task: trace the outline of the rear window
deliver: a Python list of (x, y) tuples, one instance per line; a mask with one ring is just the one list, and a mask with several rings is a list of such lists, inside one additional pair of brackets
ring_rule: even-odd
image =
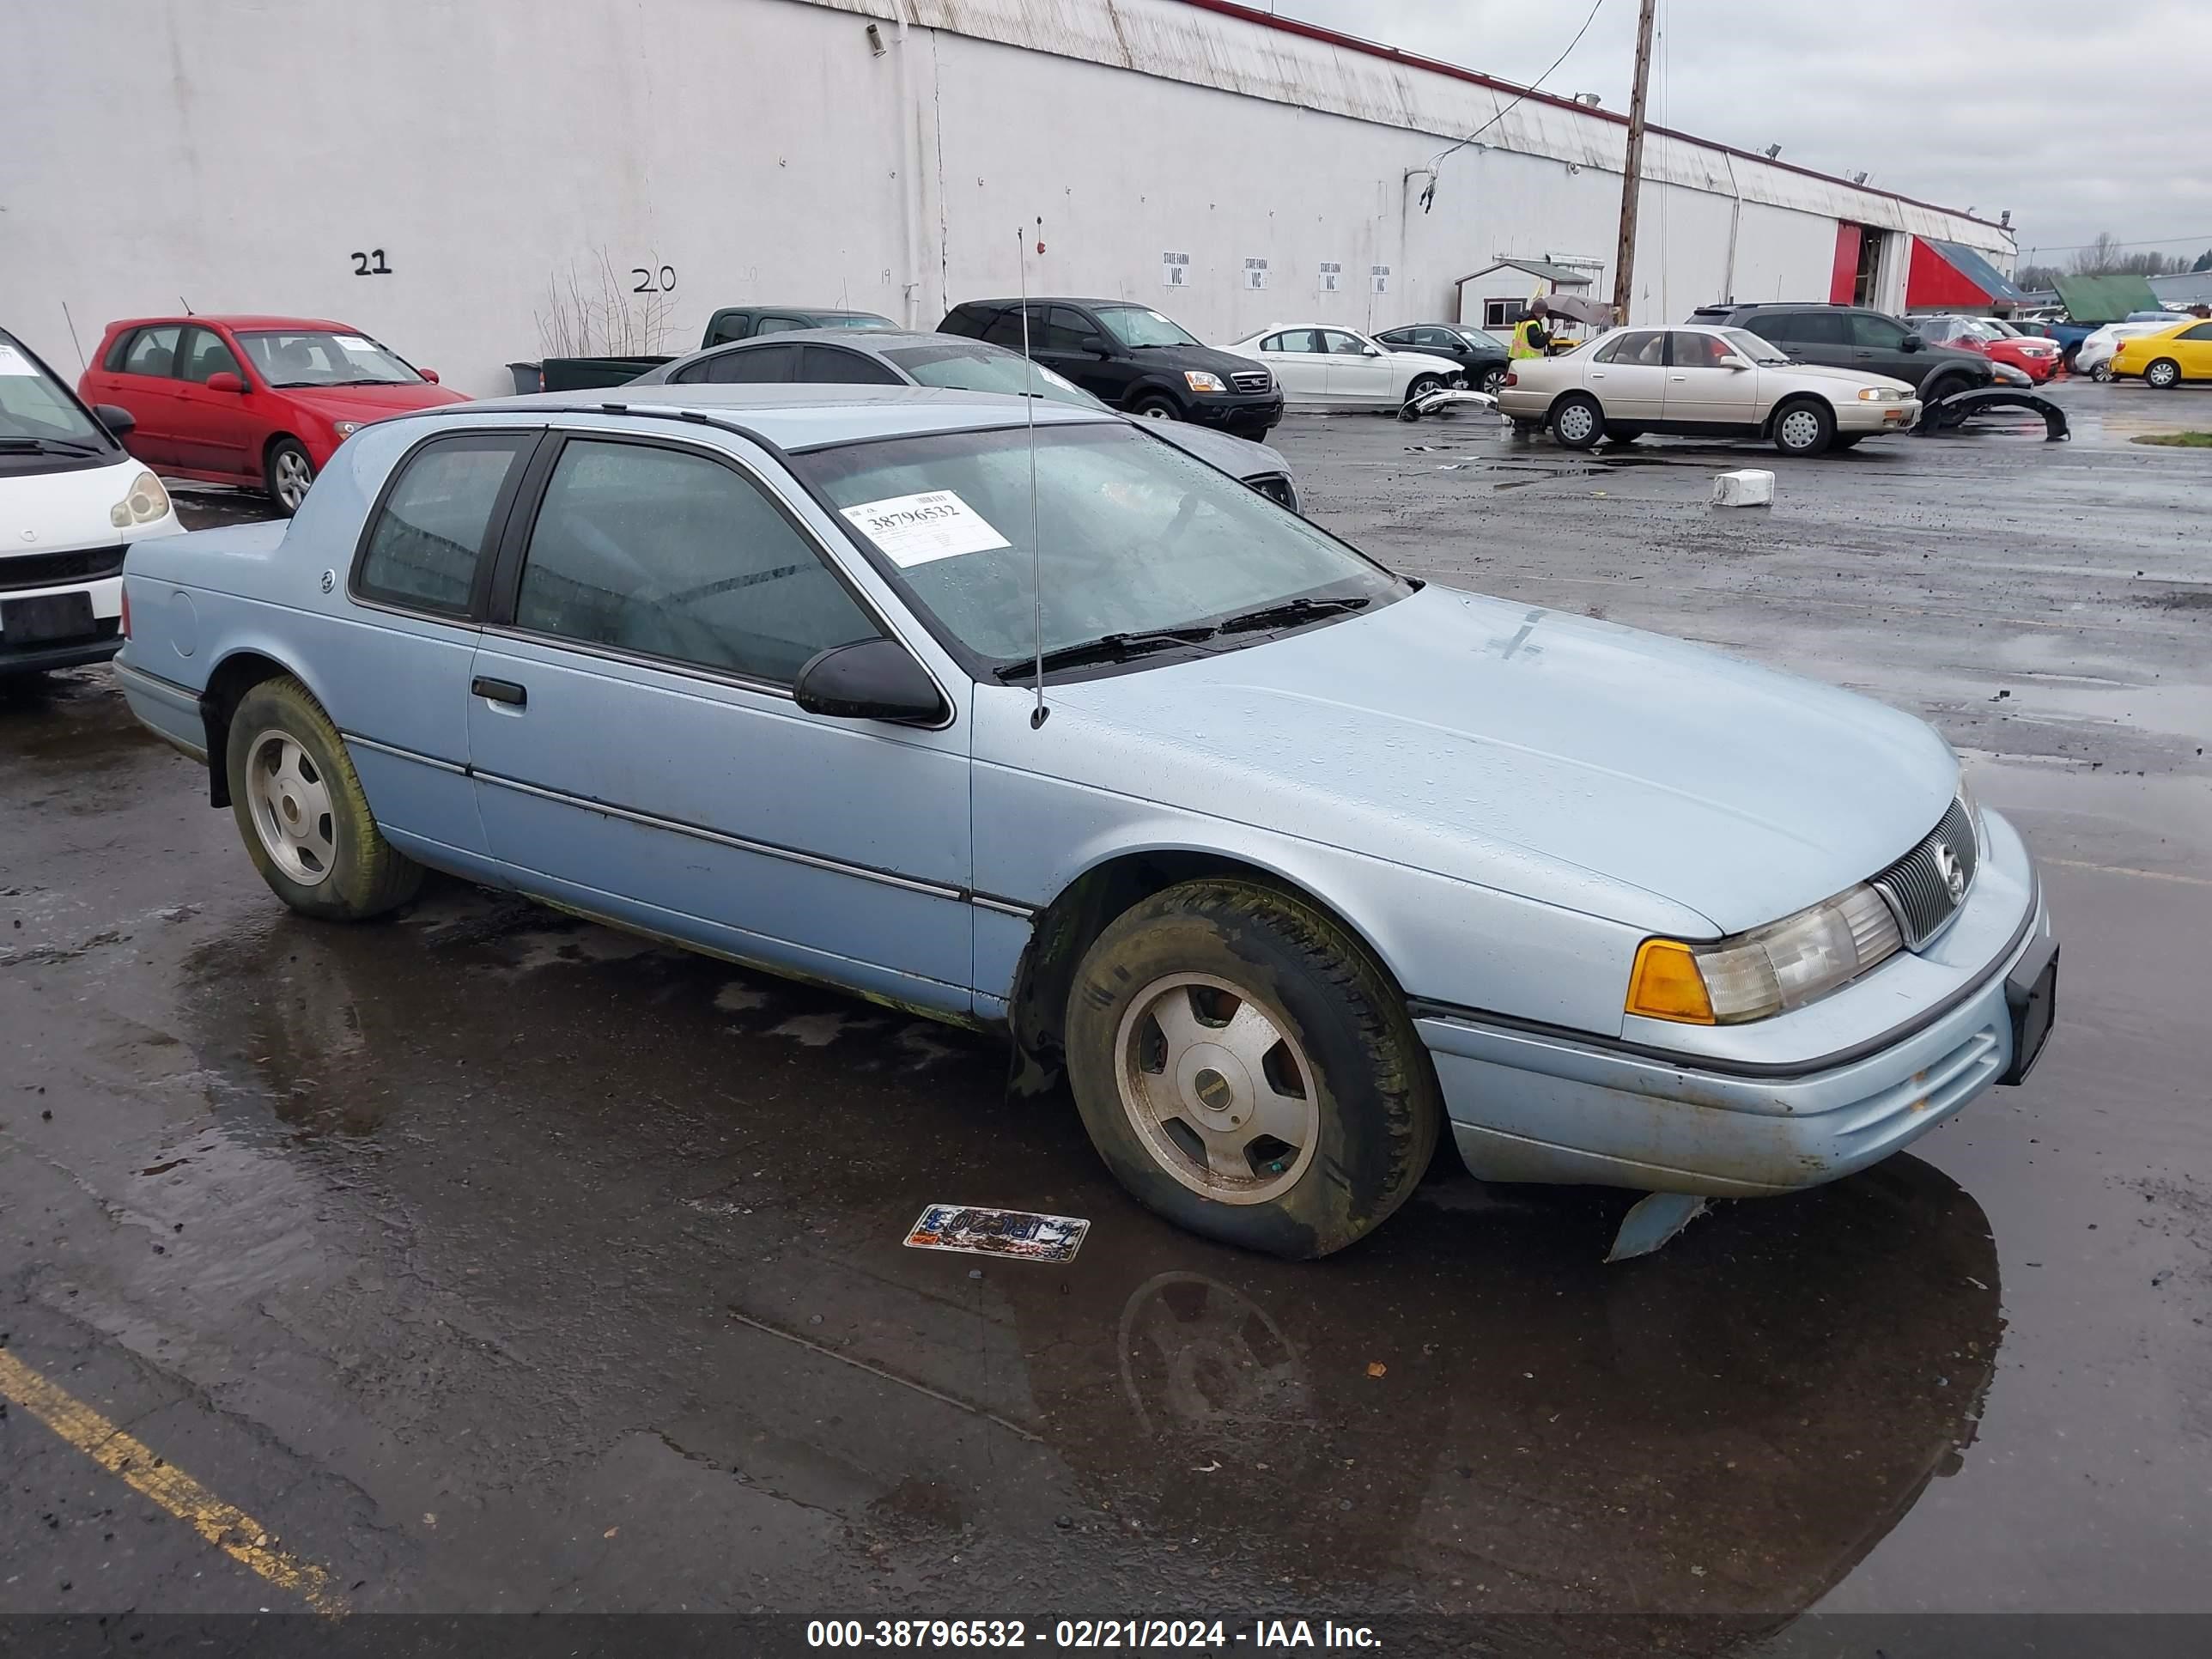
[(537, 438), (530, 434), (468, 434), (430, 441), (411, 453), (385, 494), (363, 547), (355, 586), (362, 595), (404, 607), (465, 615), (469, 609), (485, 544), (508, 483)]

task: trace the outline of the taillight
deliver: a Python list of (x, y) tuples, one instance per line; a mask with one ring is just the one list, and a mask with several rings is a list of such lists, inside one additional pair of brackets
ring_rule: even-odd
[(1505, 386), (1515, 386), (1518, 384), (1517, 374), (1515, 371), (1509, 369), (1503, 377), (1500, 385)]
[(131, 634), (131, 610), (129, 592), (127, 582), (121, 588), (120, 605), (119, 629), (122, 637), (128, 639)]

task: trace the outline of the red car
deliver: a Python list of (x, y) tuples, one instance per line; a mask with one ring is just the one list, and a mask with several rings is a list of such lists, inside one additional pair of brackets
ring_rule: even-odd
[(351, 326), (327, 320), (264, 316), (188, 316), (128, 319), (111, 324), (78, 388), (87, 402), (119, 405), (137, 419), (125, 444), (132, 455), (163, 475), (263, 489), (288, 514), (296, 510), (315, 477), (340, 442), (360, 426), (404, 411), (467, 400)]
[(2008, 323), (1990, 318), (1961, 315), (1933, 315), (1910, 319), (1928, 343), (1971, 350), (2018, 368), (2039, 383), (2049, 380), (2060, 365), (2062, 352), (2057, 342), (2028, 335)]

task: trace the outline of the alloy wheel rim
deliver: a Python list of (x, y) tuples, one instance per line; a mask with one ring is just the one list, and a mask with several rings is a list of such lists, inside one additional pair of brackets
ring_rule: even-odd
[(2171, 384), (2177, 377), (2177, 371), (2163, 363), (2153, 367), (2147, 375), (2153, 384), (2162, 387)]
[(313, 481), (312, 469), (307, 460), (296, 452), (287, 450), (278, 455), (276, 465), (277, 494), (287, 507), (297, 509)]
[(1792, 448), (1803, 448), (1810, 446), (1818, 437), (1820, 428), (1818, 419), (1808, 411), (1800, 410), (1784, 416), (1780, 432), (1785, 445)]
[(1163, 404), (1153, 404), (1146, 409), (1143, 412), (1145, 418), (1159, 421), (1166, 421), (1173, 418), (1172, 411)]
[(287, 878), (303, 887), (316, 887), (329, 878), (336, 862), (335, 820), (331, 792), (319, 766), (294, 737), (273, 728), (258, 735), (248, 748), (246, 790), (251, 816), (264, 850)]
[(1153, 981), (1133, 1000), (1120, 1024), (1115, 1041), (1116, 1088), (1126, 1116), (1155, 1163), (1185, 1188), (1216, 1201), (1244, 1206), (1267, 1202), (1290, 1190), (1303, 1177), (1319, 1148), (1320, 1117), (1317, 1075), (1283, 1018), (1237, 984), (1210, 975), (1176, 974)]
[(1586, 406), (1574, 404), (1560, 414), (1558, 422), (1559, 435), (1569, 442), (1577, 442), (1591, 434), (1595, 429), (1595, 418)]

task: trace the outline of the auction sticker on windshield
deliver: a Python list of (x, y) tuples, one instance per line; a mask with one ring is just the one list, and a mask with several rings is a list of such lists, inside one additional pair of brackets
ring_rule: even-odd
[(844, 516), (873, 541), (894, 563), (904, 568), (951, 556), (1009, 547), (1010, 544), (954, 491), (939, 490), (884, 499), (842, 509)]
[(340, 346), (348, 351), (375, 351), (379, 349), (374, 342), (361, 337), (340, 334), (332, 337)]
[(5, 343), (0, 343), (0, 375), (28, 378), (36, 378), (37, 371), (28, 360), (13, 346)]

